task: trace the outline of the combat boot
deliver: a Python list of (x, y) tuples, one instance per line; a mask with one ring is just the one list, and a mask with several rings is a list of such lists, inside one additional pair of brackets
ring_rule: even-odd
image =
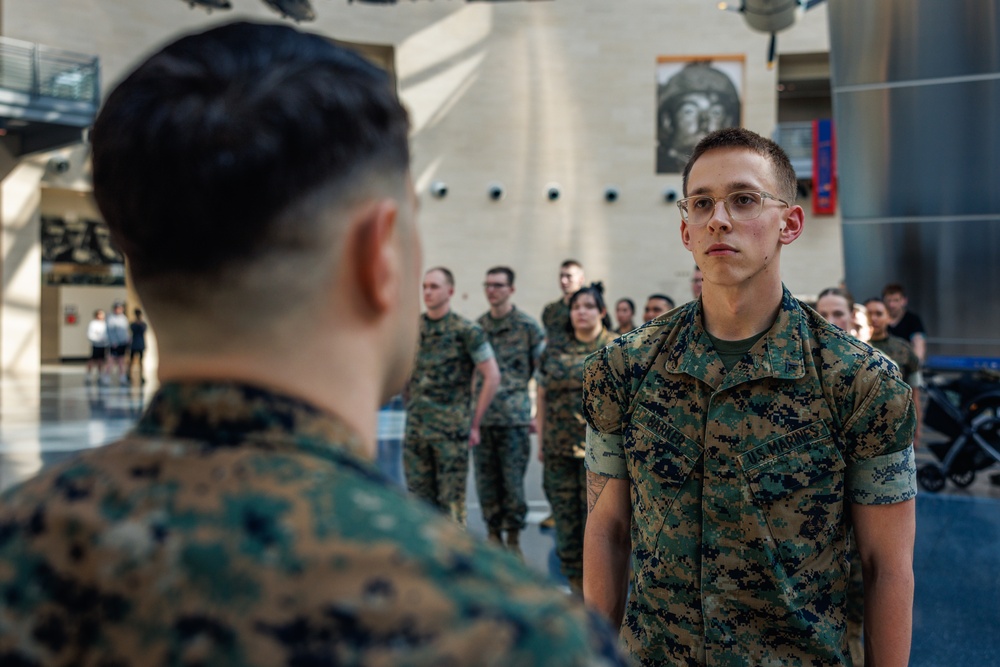
[(508, 551), (515, 555), (522, 560), (524, 559), (519, 543), (519, 530), (516, 529), (512, 530), (508, 530), (507, 533), (506, 547)]
[(488, 541), (492, 544), (498, 546), (503, 547), (503, 541), (500, 529), (494, 529), (490, 528), (488, 532)]

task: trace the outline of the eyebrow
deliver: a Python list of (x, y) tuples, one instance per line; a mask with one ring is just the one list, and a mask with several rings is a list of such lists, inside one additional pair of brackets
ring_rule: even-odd
[[(728, 183), (726, 193), (728, 194), (734, 192), (748, 190), (760, 190), (764, 189), (760, 186), (741, 181)], [(712, 191), (712, 189), (708, 187), (704, 186), (690, 191), (690, 195), (695, 195), (706, 194)]]

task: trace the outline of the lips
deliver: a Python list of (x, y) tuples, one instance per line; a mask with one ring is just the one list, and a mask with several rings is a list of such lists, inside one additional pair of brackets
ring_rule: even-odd
[(727, 244), (718, 243), (710, 246), (709, 247), (706, 252), (709, 256), (723, 256), (737, 253), (735, 248)]

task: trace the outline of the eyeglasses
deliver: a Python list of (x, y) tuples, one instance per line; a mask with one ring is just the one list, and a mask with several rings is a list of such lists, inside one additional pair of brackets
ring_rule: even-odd
[(510, 287), (510, 285), (506, 283), (488, 282), (483, 283), (484, 288), (489, 289), (501, 289)]
[(676, 202), (681, 214), (682, 219), (691, 226), (705, 226), (714, 215), (717, 203), (722, 201), (730, 219), (736, 221), (745, 221), (755, 219), (763, 212), (764, 199), (771, 199), (779, 202), (788, 208), (790, 203), (764, 191), (738, 191), (729, 194), (723, 198), (716, 198), (705, 195), (697, 195), (681, 199)]

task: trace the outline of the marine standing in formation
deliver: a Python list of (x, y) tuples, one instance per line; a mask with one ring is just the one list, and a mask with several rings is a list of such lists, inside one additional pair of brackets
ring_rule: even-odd
[[(585, 599), (619, 626), (625, 647), (642, 665), (847, 665), (846, 626), (848, 529), (853, 525), (865, 576), (865, 645), (872, 665), (905, 665), (908, 659), (912, 618), (916, 486), (912, 442), (915, 418), (911, 393), (892, 362), (826, 321), (792, 297), (780, 282), (780, 250), (801, 235), (805, 213), (794, 202), (797, 180), (786, 155), (776, 144), (745, 129), (733, 128), (711, 133), (698, 144), (683, 173), (684, 198), (679, 201), (682, 240), (705, 276), (702, 298), (617, 340), (589, 359), (584, 386), (584, 408), (588, 421), (587, 451), (589, 516), (585, 545)], [(628, 595), (629, 559), (635, 564)]]
[(473, 449), (477, 490), (489, 539), (498, 544), (505, 543), (508, 549), (520, 554), (520, 533), (525, 527), (528, 508), (524, 488), (524, 478), (530, 455), (531, 404), (528, 386), (537, 368), (544, 341), (544, 333), (537, 322), (514, 305), (511, 298), (515, 291), (513, 269), (500, 266), (488, 269), (484, 289), (491, 308), (476, 321), (489, 338), (500, 372), (500, 385), (484, 417), (480, 431), (480, 444)]
[[(418, 351), (407, 393), (407, 416), (404, 440), (404, 469), (409, 491), (449, 514), (458, 523), (465, 525), (467, 516), (466, 491), (468, 476), (469, 450), (479, 445), (482, 420), (499, 384), (500, 376), (493, 350), (486, 335), (480, 327), (451, 310), (450, 302), (454, 292), (454, 278), (449, 269), (438, 267), (425, 272), (422, 286), (426, 311), (420, 318)], [(483, 379), (473, 407), (473, 377), (477, 371)]]
[(135, 428), (120, 441), (50, 466), (0, 500), (0, 664), (5, 666), (332, 665), (508, 665), (580, 667), (623, 664), (606, 624), (508, 555), (472, 538), (457, 524), (398, 490), (373, 467), (377, 406), (402, 388), (415, 353), (419, 304), (412, 287), (420, 279), (421, 255), (409, 161), (407, 116), (386, 73), (327, 39), (282, 26), (235, 23), (183, 38), (155, 53), (110, 94), (91, 131), (94, 194), (116, 242), (128, 256), (134, 285), (158, 334), (160, 388)]
[(562, 347), (546, 347), (542, 355), (538, 386), (539, 458), (543, 465), (543, 487), (551, 505), (555, 522), (557, 554), (563, 574), (577, 593), (582, 594), (584, 528), (587, 515), (586, 477), (583, 461), (586, 437), (586, 428), (581, 401), (585, 359), (592, 353), (610, 343), (616, 335), (611, 330), (601, 287), (592, 285), (578, 290), (570, 299), (569, 339)]
[(580, 263), (572, 259), (568, 259), (563, 262), (560, 268), (559, 281), (562, 296), (544, 307), (541, 318), (546, 337), (546, 347), (559, 347), (569, 341), (570, 333), (569, 300), (572, 295), (582, 288), (585, 281), (584, 269)]

